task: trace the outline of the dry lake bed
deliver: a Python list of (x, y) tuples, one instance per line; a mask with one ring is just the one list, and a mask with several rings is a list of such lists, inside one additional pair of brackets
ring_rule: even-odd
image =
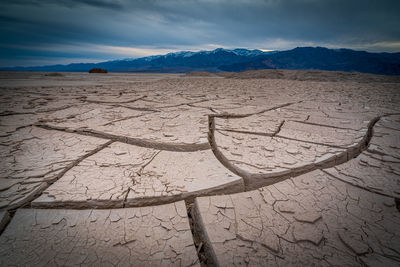
[(300, 71), (265, 71), (240, 74), (152, 74), (22, 73), (0, 72), (0, 266), (252, 266), (400, 266), (400, 78), (351, 73)]

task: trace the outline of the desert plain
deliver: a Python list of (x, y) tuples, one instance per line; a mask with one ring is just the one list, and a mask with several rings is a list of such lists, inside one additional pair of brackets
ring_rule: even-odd
[(205, 73), (180, 74), (68, 73), (0, 72), (0, 266), (400, 266), (400, 77), (337, 72), (268, 70), (255, 72), (211, 74)]

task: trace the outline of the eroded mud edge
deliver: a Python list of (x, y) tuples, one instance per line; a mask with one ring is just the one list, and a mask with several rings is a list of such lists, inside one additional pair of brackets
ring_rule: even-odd
[(108, 200), (95, 200), (73, 201), (60, 201), (56, 202), (50, 201), (32, 202), (30, 207), (44, 209), (102, 209), (123, 208), (142, 207), (160, 205), (172, 203), (183, 200), (187, 203), (193, 203), (196, 197), (230, 194), (239, 193), (244, 191), (244, 183), (242, 179), (210, 188), (191, 192), (185, 192), (181, 194), (165, 196), (144, 197), (131, 199), (127, 198), (130, 190), (126, 190), (120, 199)]
[(156, 142), (143, 139), (121, 136), (93, 130), (87, 129), (71, 129), (64, 127), (60, 127), (43, 124), (35, 124), (34, 126), (45, 129), (50, 130), (55, 130), (65, 132), (72, 133), (105, 139), (137, 146), (141, 147), (150, 148), (161, 150), (179, 152), (192, 152), (205, 150), (210, 149), (210, 147), (208, 142), (196, 144), (182, 144), (168, 143)]
[(356, 157), (368, 148), (371, 139), (373, 135), (373, 126), (383, 117), (397, 114), (391, 113), (375, 117), (368, 123), (366, 132), (363, 138), (355, 145), (342, 149), (346, 150), (339, 154), (328, 158), (316, 164), (312, 163), (307, 165), (280, 172), (268, 174), (256, 174), (248, 172), (234, 165), (219, 149), (215, 139), (215, 134), (216, 128), (215, 121), (215, 117), (219, 118), (219, 116), (211, 115), (208, 116), (208, 127), (209, 125), (208, 139), (212, 150), (216, 158), (228, 169), (244, 179), (245, 187), (245, 191), (249, 191), (257, 189), (261, 187), (266, 186), (318, 169), (330, 168), (348, 161)]

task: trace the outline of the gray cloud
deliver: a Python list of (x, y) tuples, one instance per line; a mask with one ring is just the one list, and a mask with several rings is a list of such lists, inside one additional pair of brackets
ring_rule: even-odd
[(111, 9), (123, 9), (124, 6), (119, 1), (105, 0), (4, 0), (4, 3), (10, 5), (10, 4), (15, 5), (21, 5), (28, 6), (26, 5), (35, 6), (40, 6), (55, 5), (69, 7), (78, 7), (84, 5), (86, 5), (100, 8)]
[[(296, 46), (309, 45), (322, 45), (330, 47), (344, 47), (377, 51), (400, 51), (400, 0), (375, 1), (347, 0), (294, 0), (290, 1), (276, 0), (172, 0), (138, 0), (134, 1), (122, 0), (118, 1), (104, 0), (3, 0), (0, 4), (0, 35), (5, 37), (0, 42), (1, 47), (0, 58), (11, 62), (14, 54), (54, 58), (73, 58), (108, 59), (123, 57), (123, 54), (106, 51), (90, 52), (79, 47), (86, 46), (106, 46), (162, 49), (199, 49), (216, 45), (228, 47), (244, 47), (268, 49), (288, 49)], [(67, 52), (61, 50), (64, 45), (74, 46)], [(47, 52), (37, 48), (50, 47)], [(125, 56), (141, 56), (129, 53)]]

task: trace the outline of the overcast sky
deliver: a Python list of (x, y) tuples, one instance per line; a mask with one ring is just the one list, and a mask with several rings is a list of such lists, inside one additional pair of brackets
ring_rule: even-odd
[(96, 62), (115, 59), (133, 58), (184, 50), (197, 51), (219, 48), (253, 48), (265, 50), (285, 50), (301, 46), (323, 46), (333, 48), (341, 47), (376, 52), (400, 52), (400, 0), (202, 0), (31, 0), (0, 0), (0, 67), (63, 64), (74, 62)]

